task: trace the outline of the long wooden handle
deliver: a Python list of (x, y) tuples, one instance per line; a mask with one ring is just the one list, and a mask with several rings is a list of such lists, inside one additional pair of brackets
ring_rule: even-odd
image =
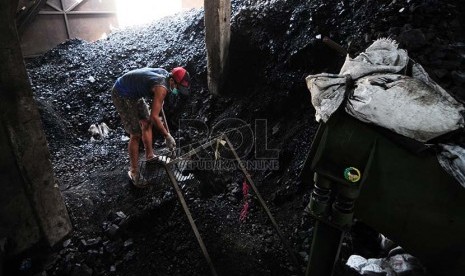
[(164, 110), (164, 102), (163, 102), (161, 110), (164, 124), (168, 132), (169, 134), (170, 132), (168, 124)]
[(346, 56), (347, 54), (347, 52), (345, 48), (344, 48), (339, 44), (332, 40), (328, 37), (324, 36), (326, 37), (323, 37), (322, 41), (331, 48), (335, 50), (341, 54), (342, 55)]

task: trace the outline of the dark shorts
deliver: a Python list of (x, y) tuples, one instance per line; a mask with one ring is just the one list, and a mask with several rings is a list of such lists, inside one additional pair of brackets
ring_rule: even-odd
[(139, 121), (142, 119), (149, 119), (150, 114), (149, 107), (145, 100), (143, 98), (139, 99), (133, 99), (120, 97), (118, 92), (114, 87), (112, 90), (112, 99), (115, 106), (121, 118), (122, 123), (125, 130), (127, 133), (135, 135), (141, 135), (141, 129)]

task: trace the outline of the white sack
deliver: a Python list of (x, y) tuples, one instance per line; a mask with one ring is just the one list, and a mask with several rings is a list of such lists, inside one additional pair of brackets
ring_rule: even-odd
[(339, 75), (333, 74), (322, 73), (317, 75), (311, 75), (306, 78), (308, 88), (311, 92), (311, 98), (312, 104), (315, 108), (316, 112), (315, 117), (317, 121), (323, 120), (323, 122), (327, 122), (330, 117), (337, 109), (341, 104), (344, 98), (345, 85), (346, 81), (345, 77)]
[(355, 80), (365, 76), (373, 74), (394, 73), (402, 74), (408, 63), (409, 59), (406, 51), (402, 49), (398, 49), (398, 44), (389, 39), (378, 39), (362, 53), (352, 60), (348, 55), (341, 69), (340, 75), (344, 75), (349, 74)]
[(361, 78), (357, 81), (356, 87), (345, 108), (346, 112), (363, 122), (375, 124), (391, 130), (404, 136), (424, 142), (464, 126), (464, 119), (460, 112), (463, 108), (459, 103), (454, 100), (446, 93), (432, 88), (420, 80), (405, 76), (393, 74), (385, 74), (383, 75), (374, 75)]
[(306, 77), (307, 86), (311, 93), (313, 105), (316, 111), (316, 120), (326, 122), (339, 107), (344, 100), (346, 76), (347, 74), (355, 81), (353, 94), (349, 97), (345, 110), (354, 117), (362, 121), (378, 125), (389, 129), (399, 134), (424, 142), (454, 130), (464, 127), (465, 123), (461, 112), (464, 112), (465, 108), (431, 79), (419, 64), (415, 64), (412, 69), (412, 78), (403, 75), (409, 59), (405, 50), (397, 49), (397, 45), (394, 41), (387, 39), (378, 39), (366, 51), (353, 59), (347, 57), (339, 75), (326, 73)]

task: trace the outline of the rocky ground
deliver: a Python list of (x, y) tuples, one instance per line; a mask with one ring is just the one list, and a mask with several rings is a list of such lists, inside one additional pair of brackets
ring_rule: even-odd
[[(465, 100), (465, 72), (464, 5), (460, 1), (418, 0), (368, 1), (360, 0), (335, 2), (319, 0), (310, 1), (288, 0), (238, 0), (233, 2), (229, 81), (221, 97), (210, 95), (206, 84), (206, 54), (204, 41), (203, 10), (195, 10), (162, 19), (148, 26), (116, 31), (106, 39), (91, 43), (76, 39), (68, 41), (37, 58), (27, 61), (27, 67), (48, 140), (55, 172), (73, 223), (74, 232), (63, 244), (48, 254), (31, 254), (10, 265), (11, 274), (38, 275), (206, 275), (209, 270), (176, 196), (163, 176), (157, 185), (141, 191), (130, 186), (126, 177), (128, 163), (126, 151), (127, 139), (111, 101), (110, 90), (117, 77), (129, 70), (146, 66), (170, 68), (181, 65), (186, 67), (192, 78), (192, 97), (187, 100), (171, 97), (167, 99), (166, 110), (170, 125), (179, 142), (186, 145), (197, 139), (179, 126), (179, 119), (197, 119), (211, 128), (224, 119), (237, 118), (253, 124), (255, 119), (266, 119), (268, 126), (268, 147), (279, 149), (279, 170), (262, 170), (250, 171), (259, 189), (299, 258), (298, 266), (291, 262), (271, 224), (253, 196), (247, 221), (241, 223), (238, 218), (243, 205), (242, 185), (243, 175), (237, 172), (198, 175), (197, 180), (182, 185), (184, 194), (217, 270), (220, 275), (298, 275), (305, 269), (312, 233), (312, 221), (303, 211), (308, 201), (311, 183), (299, 177), (317, 125), (304, 79), (307, 75), (323, 72), (338, 72), (345, 58), (322, 43), (318, 35), (327, 36), (344, 46), (352, 56), (364, 50), (375, 38), (386, 37), (396, 39), (412, 58), (422, 64), (434, 80), (459, 99)], [(359, 254), (365, 257), (385, 257), (376, 240), (376, 233), (362, 226), (358, 226), (344, 244), (339, 275), (352, 274), (343, 264), (350, 254)], [(104, 141), (91, 141), (88, 129), (91, 124), (105, 122), (112, 130)], [(156, 147), (163, 147), (161, 138), (157, 136)]]

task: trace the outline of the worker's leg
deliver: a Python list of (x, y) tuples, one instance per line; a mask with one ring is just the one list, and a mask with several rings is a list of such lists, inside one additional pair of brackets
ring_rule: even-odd
[(154, 157), (154, 155), (152, 143), (153, 140), (152, 135), (152, 125), (150, 121), (151, 120), (143, 119), (141, 121), (140, 119), (140, 124), (142, 132), (142, 140), (144, 145), (146, 161)]
[(140, 119), (140, 114), (139, 110), (141, 105), (140, 100), (136, 99), (128, 99), (120, 97), (118, 91), (113, 88), (112, 94), (112, 98), (116, 109), (121, 117), (121, 121), (123, 125), (126, 132), (130, 134), (130, 138), (128, 146), (128, 150), (130, 162), (130, 170), (133, 175), (137, 175), (138, 169), (139, 146), (139, 142), (141, 138), (142, 133), (139, 121)]
[(139, 121), (139, 127), (141, 131), (141, 135), (144, 146), (146, 160), (150, 159), (154, 156), (152, 143), (153, 139), (152, 138), (152, 125), (150, 121), (150, 111), (148, 105), (143, 98), (138, 100), (137, 105), (137, 110)]
[(139, 142), (141, 138), (141, 136), (140, 135), (136, 135), (130, 134), (130, 138), (128, 146), (128, 150), (130, 162), (130, 168), (131, 172), (133, 175), (137, 175), (138, 169), (139, 146)]

